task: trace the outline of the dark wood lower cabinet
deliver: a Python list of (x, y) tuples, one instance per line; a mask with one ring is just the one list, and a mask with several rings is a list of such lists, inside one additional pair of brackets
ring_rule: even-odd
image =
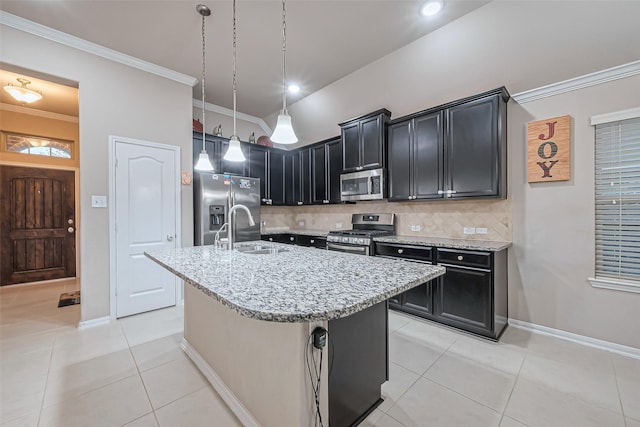
[(508, 318), (507, 293), (507, 250), (493, 252), (424, 247), (421, 251), (419, 246), (383, 243), (376, 243), (376, 255), (391, 256), (409, 260), (431, 261), (446, 268), (445, 275), (389, 299), (390, 308), (432, 320), (495, 340), (498, 339), (506, 326)]
[(265, 234), (261, 236), (261, 240), (282, 243), (291, 244), (308, 247), (313, 247), (322, 249), (326, 249), (326, 236), (314, 236), (291, 233), (286, 233), (284, 234)]

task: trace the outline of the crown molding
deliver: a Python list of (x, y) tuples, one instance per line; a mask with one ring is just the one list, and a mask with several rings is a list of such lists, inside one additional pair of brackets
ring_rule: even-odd
[(620, 121), (629, 119), (640, 118), (640, 107), (634, 108), (615, 112), (602, 114), (591, 117), (591, 125), (595, 125), (617, 121)]
[(196, 78), (134, 57), (77, 37), (0, 10), (0, 24), (73, 48), (125, 65), (181, 83), (186, 85), (193, 86), (199, 81)]
[(512, 95), (513, 99), (520, 104), (526, 103), (580, 89), (640, 74), (640, 60), (610, 68), (559, 82), (548, 85), (538, 88), (522, 92)]
[(30, 108), (22, 106), (12, 105), (13, 104), (0, 103), (0, 110), (8, 111), (35, 116), (74, 123), (79, 123), (79, 118), (76, 116), (72, 116), (56, 113), (40, 110)]
[[(236, 115), (238, 119), (256, 124), (264, 131), (266, 135), (271, 135), (273, 130), (269, 127), (263, 119), (245, 113), (237, 112)], [(205, 110), (209, 111), (230, 117), (233, 117), (233, 110), (231, 109), (214, 104), (205, 102)], [(192, 99), (192, 106), (202, 109), (202, 101), (196, 99)]]

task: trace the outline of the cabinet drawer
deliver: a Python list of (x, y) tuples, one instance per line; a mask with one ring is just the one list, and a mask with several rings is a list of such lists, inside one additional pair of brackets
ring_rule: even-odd
[(462, 266), (477, 267), (491, 269), (491, 252), (485, 252), (450, 249), (437, 249), (437, 263), (448, 263)]
[(326, 238), (324, 237), (313, 236), (303, 235), (297, 235), (297, 241), (298, 245), (302, 246), (311, 247), (322, 248), (326, 248)]
[(296, 237), (295, 235), (287, 234), (271, 234), (267, 235), (263, 235), (261, 236), (261, 240), (263, 240), (280, 243), (296, 244)]
[(433, 262), (432, 248), (425, 246), (401, 245), (382, 243), (375, 243), (375, 254), (379, 255), (403, 258), (429, 262)]

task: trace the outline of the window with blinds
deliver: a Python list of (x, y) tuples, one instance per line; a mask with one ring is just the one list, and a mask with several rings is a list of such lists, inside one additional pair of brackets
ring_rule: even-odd
[(596, 222), (595, 226), (596, 248), (596, 278), (611, 279), (640, 282), (640, 117), (596, 125), (595, 156), (595, 208)]

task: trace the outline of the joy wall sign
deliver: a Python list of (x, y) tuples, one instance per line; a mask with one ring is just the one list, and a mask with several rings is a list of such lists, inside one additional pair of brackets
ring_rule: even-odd
[(570, 141), (571, 117), (567, 115), (559, 117), (528, 123), (528, 182), (538, 182), (570, 180)]

